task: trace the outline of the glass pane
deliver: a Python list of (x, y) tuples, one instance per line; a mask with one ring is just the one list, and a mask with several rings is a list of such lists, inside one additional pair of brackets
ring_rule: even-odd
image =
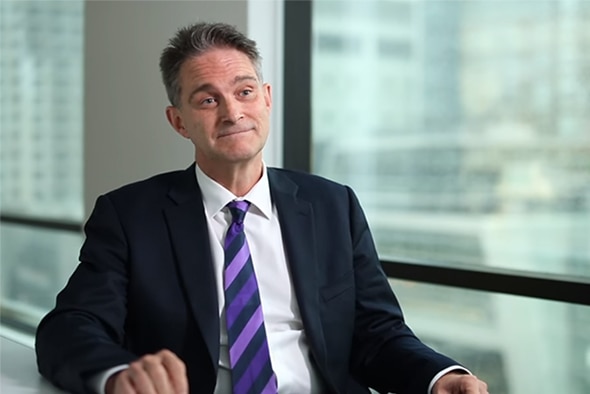
[(584, 0), (518, 1), (473, 1), (369, 0), (357, 1), (314, 0), (313, 8), (312, 81), (313, 172), (354, 186), (366, 211), (382, 258), (416, 260), (433, 264), (483, 265), (590, 277), (590, 96), (588, 92), (590, 73), (590, 2)]
[(2, 0), (0, 4), (0, 147), (1, 154), (0, 169), (1, 213), (47, 218), (65, 219), (79, 221), (83, 219), (82, 175), (83, 122), (83, 1), (24, 1)]
[(403, 307), (407, 323), (423, 341), (468, 367), (474, 373), (488, 383), (490, 394), (519, 394), (524, 393), (547, 394), (559, 393), (578, 394), (590, 394), (590, 307), (515, 296), (496, 294), (394, 280), (392, 285)]
[(77, 264), (79, 250), (83, 241), (82, 233), (41, 229), (3, 223), (0, 227), (0, 259), (2, 263), (0, 267), (0, 307), (3, 321), (8, 320), (9, 324), (17, 322), (35, 328), (42, 316), (48, 312), (54, 305), (56, 295), (64, 286)]

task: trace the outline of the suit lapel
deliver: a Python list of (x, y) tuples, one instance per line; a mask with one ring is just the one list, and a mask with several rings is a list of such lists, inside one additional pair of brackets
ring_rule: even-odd
[[(185, 289), (189, 303), (207, 345), (215, 371), (218, 369), (220, 327), (216, 285), (208, 231), (201, 193), (197, 183), (193, 164), (180, 176), (178, 182), (170, 189), (169, 196), (176, 204), (166, 208), (165, 213), (171, 237), (172, 247), (176, 257), (182, 283)], [(315, 253), (317, 238), (315, 233), (314, 218), (311, 204), (307, 201), (297, 197), (298, 186), (287, 177), (270, 167), (268, 173), (272, 199), (276, 205), (292, 280), (300, 311), (302, 320), (314, 359), (325, 377), (330, 376), (326, 355), (325, 343), (320, 316), (320, 306), (317, 264)]]
[(200, 190), (196, 180), (194, 164), (182, 174), (177, 183), (170, 189), (169, 196), (176, 204), (165, 209), (165, 214), (171, 236), (171, 241), (180, 273), (180, 279), (183, 283), (190, 306), (200, 328), (216, 371), (218, 366), (219, 354), (219, 337), (220, 333), (218, 304), (215, 278), (207, 224)]
[(313, 253), (316, 249), (316, 239), (313, 211), (310, 203), (297, 197), (298, 186), (289, 179), (276, 170), (269, 168), (268, 173), (271, 191), (271, 196), (277, 208), (287, 258), (293, 284), (305, 331), (310, 343), (310, 347), (319, 368), (324, 372), (323, 376), (329, 376), (326, 360), (325, 342), (320, 317), (320, 306), (316, 255)]

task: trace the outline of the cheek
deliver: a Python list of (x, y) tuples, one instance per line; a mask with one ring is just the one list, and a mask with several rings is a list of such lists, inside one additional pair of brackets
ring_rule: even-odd
[(198, 139), (201, 139), (207, 136), (208, 134), (212, 134), (210, 130), (214, 127), (212, 122), (208, 122), (204, 119), (200, 118), (201, 119), (196, 120), (195, 119), (191, 125), (191, 130), (194, 137)]
[(257, 114), (258, 122), (262, 124), (267, 125), (269, 122), (270, 113), (269, 111), (266, 107), (262, 106), (257, 109)]
[(265, 134), (268, 134), (270, 125), (270, 112), (266, 109), (263, 110), (261, 117), (261, 122), (265, 130), (264, 129)]

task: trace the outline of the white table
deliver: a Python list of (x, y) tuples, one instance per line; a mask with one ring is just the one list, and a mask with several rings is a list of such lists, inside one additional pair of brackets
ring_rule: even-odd
[(3, 336), (0, 336), (0, 393), (5, 394), (53, 394), (64, 393), (64, 391), (58, 390), (40, 376), (37, 370), (34, 349)]

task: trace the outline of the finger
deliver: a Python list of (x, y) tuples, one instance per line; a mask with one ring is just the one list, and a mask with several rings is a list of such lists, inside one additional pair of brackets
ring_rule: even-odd
[(143, 357), (143, 367), (155, 389), (156, 393), (161, 394), (177, 394), (173, 389), (172, 383), (166, 368), (163, 362), (162, 356), (159, 354), (154, 355), (147, 355)]
[(465, 394), (481, 394), (480, 388), (481, 388), (479, 379), (476, 377), (472, 375), (466, 375), (462, 377), (461, 382), (462, 389), (461, 392)]
[[(488, 388), (486, 383), (478, 378), (474, 375), (470, 375), (470, 379), (473, 383), (474, 380), (476, 383), (476, 388), (474, 392), (473, 390), (473, 393), (478, 394), (489, 394), (488, 392)], [(469, 394), (472, 391), (468, 391)]]
[(163, 350), (157, 354), (162, 358), (162, 363), (168, 374), (173, 388), (175, 393), (182, 394), (188, 394), (188, 382), (186, 374), (186, 367), (183, 361), (177, 356), (169, 350)]
[(129, 375), (127, 370), (120, 372), (116, 378), (114, 388), (113, 394), (137, 394), (137, 392), (134, 388)]
[(483, 381), (479, 381), (479, 390), (480, 394), (489, 394), (488, 389), (488, 388), (487, 384)]
[(145, 394), (157, 394), (157, 392), (152, 381), (150, 377), (144, 368), (144, 363), (145, 357), (132, 363), (127, 370), (128, 375), (134, 388), (138, 393)]

